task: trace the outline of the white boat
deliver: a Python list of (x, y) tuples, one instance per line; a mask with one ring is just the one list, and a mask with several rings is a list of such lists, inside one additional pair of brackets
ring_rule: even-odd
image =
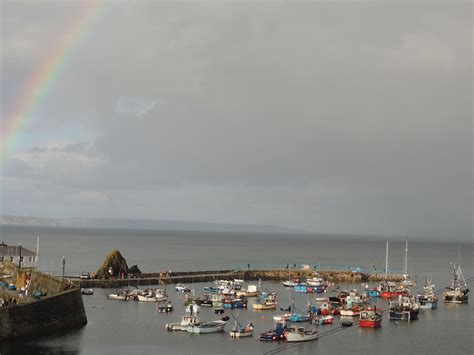
[(197, 316), (193, 315), (185, 315), (184, 317), (183, 315), (181, 322), (173, 323), (167, 323), (165, 328), (169, 331), (187, 331), (187, 327), (191, 325), (198, 324), (200, 323), (199, 319)]
[(182, 283), (178, 283), (177, 285), (176, 283), (175, 290), (178, 292), (182, 292), (182, 293), (186, 292), (190, 292), (191, 290), (183, 284)]
[(290, 280), (288, 280), (281, 283), (284, 285), (282, 286), (287, 287), (296, 287), (294, 286), (298, 285), (298, 283)]
[(147, 294), (148, 295), (137, 295), (137, 298), (139, 302), (157, 302), (155, 295), (151, 295)]
[(86, 295), (92, 295), (94, 294), (94, 290), (91, 288), (81, 288), (81, 294)]
[(292, 315), (292, 313), (283, 313), (285, 314), (275, 315), (273, 316), (273, 320), (278, 321), (285, 321), (289, 319)]
[(258, 297), (259, 292), (258, 291), (258, 287), (259, 286), (250, 284), (251, 285), (248, 285), (247, 289), (243, 289), (236, 292), (236, 296), (239, 297)]
[(318, 332), (314, 328), (310, 329), (306, 329), (303, 327), (291, 326), (291, 327), (287, 329), (284, 333), (287, 341), (290, 342), (302, 342), (316, 340), (318, 337)]
[(107, 297), (110, 300), (126, 300), (126, 294), (120, 293), (114, 293), (107, 295)]
[(469, 292), (469, 288), (467, 288), (467, 284), (463, 276), (460, 264), (460, 252), (458, 249), (458, 265), (456, 269), (456, 263), (453, 263), (453, 278), (452, 283), (450, 287), (446, 287), (444, 293), (444, 303), (468, 303)]
[(249, 337), (253, 336), (253, 333), (254, 327), (252, 323), (250, 323), (244, 327), (242, 328), (237, 326), (237, 322), (235, 322), (234, 328), (229, 332), (230, 336), (234, 338)]
[(431, 284), (431, 280), (427, 279), (424, 287), (423, 288), (423, 292), (422, 294), (418, 294), (417, 298), (420, 305), (420, 309), (435, 309), (437, 308), (438, 298), (435, 293), (434, 291), (435, 285)]
[(187, 328), (187, 332), (196, 334), (213, 333), (223, 331), (227, 322), (222, 320), (215, 320), (213, 321), (196, 324), (190, 324)]

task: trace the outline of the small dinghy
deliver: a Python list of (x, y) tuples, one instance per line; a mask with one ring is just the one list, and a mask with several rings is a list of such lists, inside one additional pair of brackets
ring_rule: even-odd
[(86, 295), (92, 295), (94, 294), (94, 290), (91, 288), (81, 288), (81, 294)]

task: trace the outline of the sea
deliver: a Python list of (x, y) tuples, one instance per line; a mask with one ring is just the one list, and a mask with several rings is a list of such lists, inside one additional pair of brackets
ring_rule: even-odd
[[(154, 304), (107, 300), (107, 294), (116, 290), (96, 289), (94, 295), (83, 298), (89, 324), (81, 329), (42, 337), (34, 336), (22, 340), (0, 342), (0, 354), (272, 354), (473, 354), (474, 299), (464, 305), (444, 305), (441, 294), (437, 310), (421, 310), (419, 319), (410, 323), (389, 321), (385, 314), (381, 329), (341, 328), (338, 318), (333, 325), (319, 326), (320, 339), (306, 343), (261, 343), (256, 338), (231, 339), (228, 332), (195, 336), (184, 332), (167, 332), (164, 324), (179, 321), (184, 312), (183, 295), (168, 284), (167, 291), (176, 309), (169, 314), (157, 314)], [(126, 259), (129, 266), (136, 264), (143, 272), (217, 270), (284, 267), (344, 270), (384, 273), (386, 242), (389, 242), (389, 272), (400, 273), (404, 266), (405, 241), (381, 237), (314, 235), (259, 233), (122, 230), (1, 226), (0, 239), (11, 245), (19, 244), (35, 252), (39, 240), (39, 269), (59, 276), (64, 256), (67, 275), (74, 276), (84, 271), (96, 271), (107, 253), (117, 248)], [(437, 242), (408, 240), (408, 272), (421, 290), (426, 278), (430, 277), (438, 290), (451, 283), (453, 262), (458, 262), (458, 249), (465, 278), (473, 277), (474, 249), (472, 243)], [(250, 300), (248, 310), (234, 310), (226, 331), (230, 331), (236, 319), (241, 324), (254, 323), (256, 334), (273, 329), (273, 315), (283, 311), (252, 311), (251, 304), (256, 301)], [(314, 303), (319, 295), (296, 294), (276, 282), (263, 282), (261, 288), (279, 293), (279, 307), (286, 308), (293, 299), (297, 309), (304, 310), (308, 302)], [(199, 316), (201, 320), (213, 320), (215, 316), (212, 309), (202, 307)], [(187, 284), (198, 295), (203, 293), (204, 283)], [(340, 289), (362, 288), (360, 284), (340, 284)], [(389, 303), (377, 299), (376, 306), (380, 309), (387, 309)]]

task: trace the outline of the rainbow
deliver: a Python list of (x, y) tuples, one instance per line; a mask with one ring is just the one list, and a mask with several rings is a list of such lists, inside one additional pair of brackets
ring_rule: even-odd
[(2, 125), (0, 135), (1, 139), (0, 144), (0, 171), (4, 167), (8, 154), (22, 130), (27, 126), (30, 118), (35, 109), (39, 106), (48, 90), (58, 78), (68, 58), (73, 50), (81, 41), (86, 35), (92, 24), (101, 13), (106, 0), (88, 0), (83, 2), (85, 4), (79, 13), (72, 21), (59, 40), (45, 58), (35, 68), (32, 75), (28, 79), (15, 103), (11, 112), (5, 119), (2, 118)]

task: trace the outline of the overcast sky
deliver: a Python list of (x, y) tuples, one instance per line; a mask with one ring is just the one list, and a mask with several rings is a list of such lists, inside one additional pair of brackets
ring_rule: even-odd
[[(472, 117), (472, 2), (384, 1), (281, 2), (271, 1), (109, 2), (82, 41), (72, 50), (58, 77), (17, 138), (1, 175), (1, 213), (50, 217), (101, 217), (166, 219), (278, 225), (325, 233), (386, 234), (472, 240), (473, 200)], [(1, 1), (1, 113), (3, 121), (38, 63), (49, 55), (70, 23), (84, 6), (84, 2)]]

